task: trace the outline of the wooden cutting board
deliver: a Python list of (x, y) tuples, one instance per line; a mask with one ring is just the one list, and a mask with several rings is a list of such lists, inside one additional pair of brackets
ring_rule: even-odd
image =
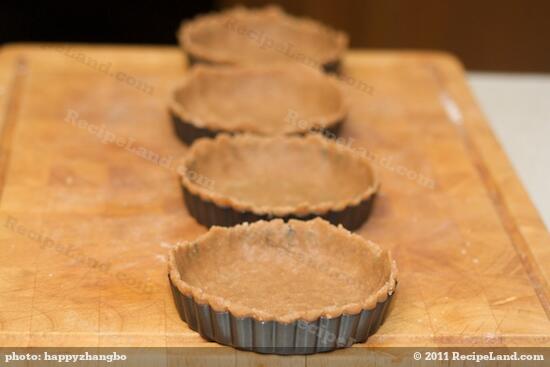
[[(166, 255), (170, 246), (205, 232), (185, 211), (177, 179), (178, 158), (187, 150), (174, 136), (166, 108), (167, 96), (186, 70), (183, 56), (176, 48), (12, 45), (0, 51), (1, 141), (0, 172), (0, 346), (219, 346), (205, 341), (178, 319), (166, 277)], [(354, 149), (367, 149), (383, 184), (370, 221), (358, 231), (366, 238), (392, 250), (400, 271), (400, 285), (385, 325), (366, 343), (347, 350), (322, 356), (341, 355), (366, 346), (550, 345), (550, 236), (470, 93), (461, 65), (449, 55), (431, 52), (381, 52), (351, 51), (344, 60), (346, 93), (352, 107), (342, 135)], [(221, 348), (228, 353), (264, 358), (255, 354)], [(306, 356), (283, 360), (303, 365)]]

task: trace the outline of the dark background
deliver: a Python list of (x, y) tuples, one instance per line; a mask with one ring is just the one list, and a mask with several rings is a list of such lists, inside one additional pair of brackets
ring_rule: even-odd
[(3, 2), (0, 6), (0, 44), (12, 42), (75, 42), (98, 43), (176, 44), (175, 32), (181, 20), (190, 18), (199, 13), (222, 9), (239, 3), (252, 6), (274, 3), (280, 4), (290, 13), (314, 17), (332, 26), (346, 31), (351, 36), (351, 47), (360, 48), (438, 49), (452, 52), (460, 58), (469, 70), (550, 72), (550, 1), (536, 0), (477, 0), (282, 0), (247, 0), (241, 1), (225, 0), (181, 1), (176, 2), (155, 2), (139, 3), (89, 1), (79, 2), (52, 2), (48, 4), (17, 2)]

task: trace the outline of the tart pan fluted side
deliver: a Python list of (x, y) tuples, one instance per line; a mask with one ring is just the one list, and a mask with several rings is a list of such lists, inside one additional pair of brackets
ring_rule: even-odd
[[(341, 64), (340, 60), (332, 60), (334, 61), (329, 61), (321, 65), (322, 69), (325, 73), (341, 75)], [(196, 56), (191, 53), (187, 53), (187, 58), (189, 67), (192, 67), (196, 65), (212, 65), (213, 63), (209, 61), (204, 60)]]
[(249, 223), (261, 220), (270, 220), (274, 218), (280, 218), (286, 221), (293, 219), (308, 220), (316, 217), (320, 217), (335, 225), (341, 224), (349, 230), (357, 230), (367, 220), (370, 215), (376, 197), (376, 193), (370, 196), (356, 205), (346, 207), (339, 211), (329, 211), (321, 215), (313, 214), (301, 217), (292, 215), (281, 217), (277, 217), (270, 215), (261, 215), (248, 211), (239, 211), (231, 207), (222, 207), (210, 201), (204, 200), (198, 195), (191, 193), (186, 187), (182, 185), (183, 198), (186, 206), (189, 212), (200, 224), (209, 228), (213, 226), (221, 226), (228, 227), (249, 221)]
[[(222, 133), (231, 134), (235, 132), (223, 130), (217, 130), (205, 127), (198, 127), (193, 123), (179, 117), (176, 113), (171, 112), (170, 114), (175, 134), (181, 141), (187, 145), (191, 145), (196, 140), (202, 138), (213, 138), (217, 135)], [(341, 128), (344, 122), (343, 119), (335, 122), (320, 130), (312, 129), (310, 133), (320, 133), (327, 136), (327, 137), (334, 138), (339, 136)], [(308, 133), (298, 133), (295, 135), (305, 135)]]
[(170, 285), (177, 310), (182, 321), (186, 322), (191, 329), (197, 332), (205, 339), (236, 348), (266, 354), (310, 354), (330, 351), (341, 348), (349, 347), (355, 343), (362, 343), (367, 341), (368, 337), (375, 333), (383, 322), (394, 293), (389, 294), (385, 301), (377, 303), (374, 309), (364, 309), (359, 313), (330, 318), (321, 317), (313, 321), (298, 320), (290, 323), (283, 323), (276, 321), (262, 321), (249, 317), (236, 317), (229, 311), (220, 312), (213, 309), (210, 305), (197, 303), (193, 298), (182, 294), (172, 282), (169, 276)]

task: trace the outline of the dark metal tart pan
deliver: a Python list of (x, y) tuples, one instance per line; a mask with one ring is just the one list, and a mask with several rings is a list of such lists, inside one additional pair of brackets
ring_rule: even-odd
[(191, 329), (197, 332), (205, 339), (239, 349), (267, 354), (298, 355), (326, 352), (342, 348), (349, 347), (355, 343), (363, 343), (378, 330), (384, 320), (394, 293), (390, 294), (385, 301), (377, 303), (376, 307), (370, 310), (364, 309), (360, 313), (330, 318), (321, 317), (314, 321), (299, 320), (287, 324), (274, 321), (260, 321), (250, 317), (236, 317), (229, 311), (221, 312), (215, 311), (207, 304), (199, 304), (191, 297), (182, 294), (169, 280), (177, 311), (182, 321), (186, 322)]

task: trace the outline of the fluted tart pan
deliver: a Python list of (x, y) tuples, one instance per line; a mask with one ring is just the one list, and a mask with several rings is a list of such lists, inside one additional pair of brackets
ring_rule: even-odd
[(184, 200), (189, 212), (199, 223), (208, 227), (215, 225), (230, 226), (241, 223), (277, 218), (288, 219), (309, 219), (320, 216), (335, 224), (341, 224), (351, 230), (359, 228), (368, 217), (379, 185), (376, 175), (367, 158), (344, 145), (317, 135), (308, 135), (304, 137), (291, 136), (263, 137), (247, 134), (233, 135), (219, 135), (214, 139), (201, 139), (192, 145), (183, 161), (184, 170), (181, 179)]
[(279, 64), (266, 66), (228, 67), (198, 66), (191, 69), (182, 83), (175, 88), (169, 104), (169, 109), (176, 134), (184, 143), (189, 144), (200, 137), (213, 137), (220, 133), (238, 133), (247, 132), (264, 136), (302, 134), (314, 131), (326, 130), (336, 137), (347, 113), (347, 106), (340, 87), (335, 79), (313, 69), (298, 65)]
[(309, 221), (292, 220), (286, 223), (281, 220), (264, 221), (227, 228), (215, 226), (195, 241), (184, 243), (171, 250), (169, 261), (169, 277), (176, 306), (182, 320), (208, 340), (242, 349), (265, 353), (288, 354), (307, 354), (347, 347), (357, 342), (363, 342), (378, 329), (384, 318), (396, 286), (396, 266), (388, 251), (340, 227), (334, 226), (319, 218)]
[(250, 9), (239, 7), (216, 13), (199, 16), (182, 24), (178, 32), (179, 43), (188, 56), (191, 64), (200, 63), (234, 65), (264, 64), (278, 62), (301, 64), (338, 73), (341, 59), (348, 46), (348, 38), (346, 34), (332, 29), (312, 19), (291, 16), (275, 6), (267, 6), (263, 8)]

